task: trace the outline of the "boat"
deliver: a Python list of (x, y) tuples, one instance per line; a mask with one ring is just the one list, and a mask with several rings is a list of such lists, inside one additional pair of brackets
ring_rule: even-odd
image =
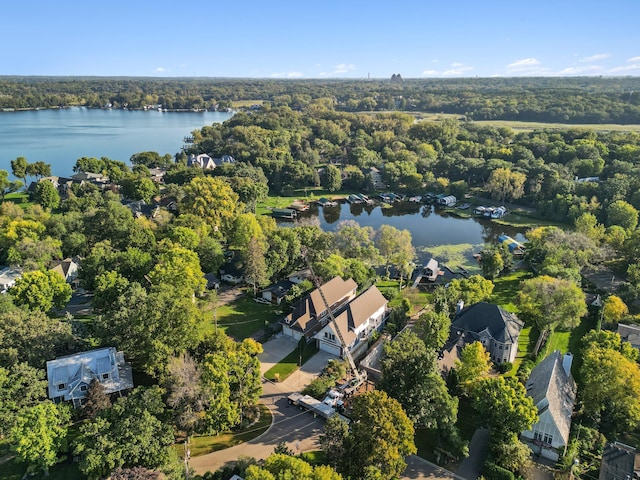
[(336, 206), (337, 204), (337, 202), (330, 200), (324, 197), (321, 197), (317, 202), (319, 206), (324, 207), (329, 207)]

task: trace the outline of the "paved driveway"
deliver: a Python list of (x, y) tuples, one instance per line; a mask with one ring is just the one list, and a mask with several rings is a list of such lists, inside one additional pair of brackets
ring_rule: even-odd
[(263, 353), (258, 356), (261, 363), (261, 373), (262, 375), (273, 366), (279, 362), (298, 347), (298, 342), (281, 334), (279, 336), (272, 338), (263, 344)]
[(415, 455), (411, 455), (406, 458), (407, 467), (400, 480), (412, 480), (416, 479), (421, 480), (425, 479), (434, 480), (467, 480), (455, 474), (424, 459)]
[(473, 435), (469, 447), (469, 456), (463, 460), (456, 471), (456, 474), (468, 480), (476, 480), (478, 477), (488, 453), (489, 447), (489, 430), (485, 428), (477, 428)]

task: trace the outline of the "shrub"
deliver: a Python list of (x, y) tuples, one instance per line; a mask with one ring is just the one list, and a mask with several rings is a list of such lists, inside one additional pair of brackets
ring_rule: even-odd
[(511, 472), (490, 462), (486, 462), (484, 466), (482, 473), (487, 479), (496, 480), (515, 480), (514, 474)]

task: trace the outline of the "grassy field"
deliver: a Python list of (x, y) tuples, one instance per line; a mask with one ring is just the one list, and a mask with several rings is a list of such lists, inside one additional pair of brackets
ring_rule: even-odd
[[(278, 320), (281, 316), (281, 307), (263, 304), (255, 302), (249, 294), (227, 305), (218, 306), (215, 310), (215, 315), (217, 318), (217, 327), (222, 329), (226, 334), (231, 336), (237, 340), (241, 340), (249, 337), (262, 329), (270, 322)], [(203, 309), (206, 312), (209, 319), (205, 327), (205, 332), (213, 331), (216, 327), (216, 323), (214, 319), (214, 308), (213, 303), (207, 302)]]
[(303, 349), (301, 357), (297, 347), (283, 359), (281, 361), (265, 372), (264, 377), (271, 381), (283, 381), (296, 371), (299, 367), (305, 363), (314, 355), (319, 351), (315, 343), (310, 343)]
[(23, 208), (27, 207), (34, 204), (33, 202), (30, 202), (28, 193), (24, 192), (13, 192), (15, 193), (10, 193), (5, 196), (4, 200), (9, 202), (13, 202)]
[(441, 265), (445, 264), (454, 270), (458, 267), (461, 266), (468, 270), (470, 275), (478, 274), (482, 271), (473, 255), (483, 249), (485, 245), (461, 244), (455, 244), (453, 245), (445, 245), (424, 247), (421, 251), (437, 259)]
[[(616, 131), (625, 132), (636, 132), (640, 131), (640, 125), (601, 124), (569, 124), (536, 122), (514, 121), (502, 120), (480, 120), (472, 122), (481, 125), (488, 125), (498, 127), (507, 127), (517, 131), (531, 131), (539, 129), (556, 129), (560, 130), (575, 129), (592, 130), (600, 132)], [(432, 122), (441, 121), (448, 118), (460, 118), (463, 116), (456, 114), (401, 112), (415, 116), (417, 121), (427, 121)]]
[[(192, 456), (198, 456), (228, 448), (251, 440), (257, 437), (263, 433), (270, 427), (272, 420), (272, 416), (268, 408), (260, 403), (260, 418), (258, 422), (250, 427), (246, 430), (238, 432), (229, 432), (214, 436), (193, 436), (191, 439), (190, 448)], [(184, 459), (184, 443), (175, 443), (174, 447), (179, 456)]]
[(501, 306), (506, 310), (514, 313), (518, 313), (518, 309), (515, 301), (522, 281), (532, 277), (532, 273), (526, 270), (518, 270), (507, 275), (498, 278), (494, 280), (494, 290), (490, 301)]
[(320, 198), (325, 197), (331, 199), (342, 199), (355, 192), (351, 191), (327, 192), (323, 187), (310, 187), (306, 188), (295, 190), (291, 196), (270, 196), (263, 202), (258, 202), (256, 208), (256, 215), (266, 214), (270, 213), (273, 208), (285, 208), (293, 203), (294, 201), (299, 200), (307, 202), (314, 201)]

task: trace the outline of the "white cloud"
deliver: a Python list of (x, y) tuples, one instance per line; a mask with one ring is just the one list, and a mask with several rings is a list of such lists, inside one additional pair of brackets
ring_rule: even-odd
[(579, 61), (583, 63), (588, 63), (603, 60), (610, 57), (611, 55), (607, 53), (599, 53), (601, 54), (597, 54), (590, 56), (581, 58)]
[(342, 63), (335, 66), (333, 70), (329, 72), (325, 71), (319, 73), (319, 77), (330, 77), (336, 75), (347, 73), (356, 69), (355, 64), (350, 64)]
[(537, 59), (533, 58), (526, 58), (507, 65), (507, 69), (510, 70), (527, 69), (538, 65), (541, 63)]
[(470, 71), (474, 69), (474, 67), (468, 66), (458, 63), (454, 63), (450, 66), (454, 68), (452, 68), (443, 72), (441, 76), (455, 76), (462, 75), (466, 72)]
[(157, 67), (155, 70), (155, 72), (159, 73), (163, 73), (169, 71), (163, 67)]
[(640, 71), (640, 62), (636, 63), (634, 63), (629, 65), (621, 66), (612, 68), (608, 70), (608, 73), (614, 74), (623, 73), (627, 73), (635, 71)]
[(558, 72), (557, 74), (562, 76), (563, 75), (598, 74), (604, 72), (604, 67), (597, 65), (592, 65), (588, 66), (568, 67)]
[(436, 70), (426, 70), (422, 72), (423, 77), (424, 76), (435, 76), (439, 74), (440, 73)]
[(524, 58), (526, 59), (519, 60), (506, 66), (506, 73), (509, 75), (522, 75), (527, 76), (540, 75), (551, 74), (550, 70), (541, 66), (541, 62), (534, 58)]
[(337, 74), (347, 73), (347, 72), (355, 70), (355, 65), (342, 63), (343, 64), (336, 65), (332, 73)]
[(290, 72), (278, 72), (268, 75), (272, 78), (298, 78), (303, 77), (303, 73), (301, 72), (294, 71)]
[(633, 57), (627, 60), (627, 62), (635, 63), (640, 62), (640, 56), (635, 56), (637, 57)]

